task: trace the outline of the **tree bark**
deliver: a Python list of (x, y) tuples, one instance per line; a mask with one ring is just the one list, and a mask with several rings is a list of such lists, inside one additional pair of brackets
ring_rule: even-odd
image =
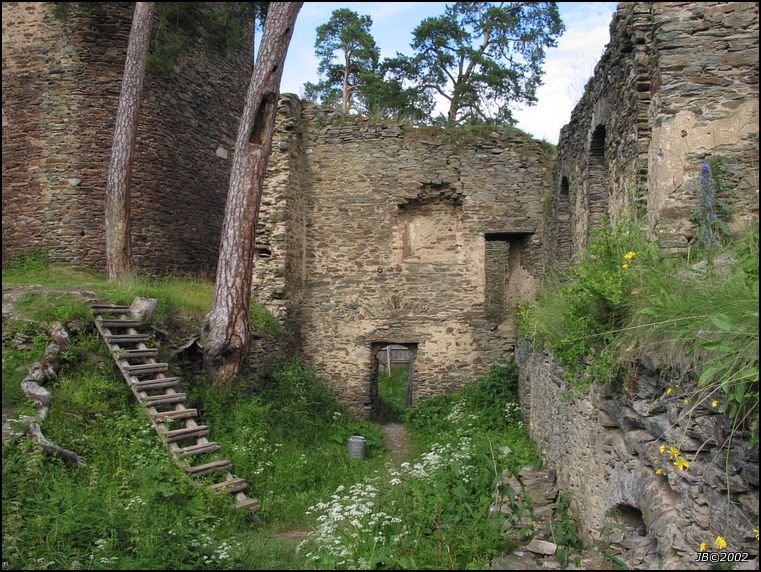
[(205, 362), (213, 383), (219, 387), (238, 373), (248, 349), (251, 334), (249, 316), (256, 226), (265, 172), (271, 148), (282, 69), (295, 22), (303, 2), (275, 2), (270, 4), (258, 57), (255, 64), (237, 137), (222, 231), (213, 305), (206, 318), (204, 337)]
[(109, 167), (105, 195), (106, 255), (108, 281), (114, 281), (119, 279), (131, 269), (130, 219), (130, 189), (131, 163), (138, 123), (141, 94), (143, 85), (150, 38), (151, 22), (153, 15), (155, 2), (137, 2), (135, 8), (129, 40), (121, 90), (115, 123), (111, 157)]

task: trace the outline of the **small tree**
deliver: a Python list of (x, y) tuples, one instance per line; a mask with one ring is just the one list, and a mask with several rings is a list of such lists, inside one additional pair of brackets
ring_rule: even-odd
[(122, 84), (115, 123), (111, 157), (109, 165), (105, 196), (105, 217), (107, 274), (110, 281), (119, 279), (131, 269), (130, 214), (130, 188), (131, 164), (139, 117), (140, 102), (150, 39), (151, 22), (154, 11), (154, 2), (136, 2), (128, 45)]
[[(372, 20), (368, 15), (361, 16), (349, 9), (344, 8), (333, 11), (330, 20), (317, 28), (317, 35), (315, 45), (315, 53), (319, 60), (318, 72), (325, 78), (317, 84), (306, 83), (305, 94), (310, 99), (320, 99), (325, 105), (336, 105), (340, 99), (342, 112), (348, 114), (354, 95), (360, 87), (366, 83), (368, 73), (372, 78), (372, 71), (378, 66), (379, 50), (370, 32)], [(335, 63), (336, 52), (340, 52), (339, 63)]]
[(237, 137), (222, 231), (213, 305), (207, 316), (204, 331), (205, 361), (213, 382), (219, 386), (238, 373), (248, 349), (250, 337), (249, 307), (250, 303), (256, 226), (265, 172), (271, 149), (282, 69), (297, 16), (303, 2), (273, 2), (269, 6), (258, 56), (252, 74)]
[(414, 30), (412, 45), (415, 53), (412, 57), (398, 56), (398, 66), (412, 83), (421, 88), (446, 99), (450, 103), (446, 119), (450, 125), (470, 120), (480, 121), (490, 119), (511, 124), (512, 117), (508, 106), (514, 102), (535, 103), (537, 86), (541, 85), (542, 67), (545, 57), (545, 48), (555, 46), (557, 37), (564, 31), (556, 2), (516, 2), (510, 3), (458, 2), (446, 7), (445, 15), (426, 19)]

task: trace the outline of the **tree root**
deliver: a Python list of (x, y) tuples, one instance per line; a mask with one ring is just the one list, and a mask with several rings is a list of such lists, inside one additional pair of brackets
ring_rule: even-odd
[(49, 344), (41, 362), (35, 362), (28, 370), (27, 374), (21, 383), (21, 389), (34, 402), (37, 409), (37, 416), (22, 416), (20, 422), (25, 425), (23, 432), (39, 445), (46, 454), (56, 455), (66, 461), (81, 466), (85, 466), (85, 460), (73, 451), (60, 447), (45, 437), (40, 428), (39, 423), (47, 419), (52, 399), (52, 393), (42, 386), (49, 381), (56, 379), (58, 367), (60, 363), (60, 353), (66, 350), (70, 342), (68, 333), (60, 323), (54, 323), (50, 333), (53, 343)]

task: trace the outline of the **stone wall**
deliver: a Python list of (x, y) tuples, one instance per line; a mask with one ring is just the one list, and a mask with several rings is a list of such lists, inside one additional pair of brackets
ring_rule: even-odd
[(696, 203), (700, 163), (715, 157), (726, 158), (733, 194), (722, 198), (731, 205), (733, 227), (758, 217), (758, 4), (747, 2), (656, 2), (621, 2), (611, 24), (611, 40), (559, 140), (552, 205), (548, 208), (545, 258), (548, 264), (565, 264), (586, 245), (590, 229), (598, 225), (604, 215), (617, 222), (625, 212), (638, 211), (647, 222), (650, 233), (666, 249), (685, 249), (694, 237), (694, 224), (688, 220)]
[[(532, 296), (534, 280), (541, 276), (542, 197), (551, 177), (551, 154), (543, 145), (513, 130), (449, 143), (439, 131), (393, 125), (376, 125), (362, 119), (345, 118), (300, 102), (293, 96), (281, 99), (279, 129), (263, 202), (255, 277), (255, 294), (283, 319), (288, 330), (299, 337), (304, 358), (332, 383), (340, 398), (357, 412), (368, 413), (373, 407), (375, 360), (373, 349), (389, 343), (406, 344), (415, 354), (411, 399), (441, 393), (471, 380), (497, 358), (510, 355), (514, 341), (512, 318), (518, 300)], [(496, 255), (486, 258), (494, 247)]]
[[(51, 261), (105, 269), (104, 194), (116, 110), (132, 14), (129, 3), (96, 3), (85, 9), (74, 4), (63, 22), (53, 16), (53, 3), (4, 2), (3, 7), (3, 92), (2, 96), (3, 259), (36, 248), (46, 249)], [(170, 77), (148, 76), (145, 83), (132, 174), (132, 242), (136, 267), (161, 273), (179, 271), (205, 275), (214, 271), (235, 136), (251, 67), (246, 40), (237, 56), (226, 58), (195, 50), (180, 60)]]
[[(759, 519), (759, 447), (748, 448), (748, 433), (737, 432), (730, 438), (731, 420), (713, 409), (709, 401), (695, 402), (689, 384), (643, 367), (626, 382), (595, 389), (587, 395), (571, 395), (561, 367), (552, 359), (522, 343), (517, 354), (520, 367), (520, 401), (531, 435), (550, 468), (556, 471), (559, 488), (572, 493), (572, 506), (585, 541), (590, 542), (624, 530), (624, 545), (639, 547), (645, 557), (650, 549), (658, 555), (657, 569), (708, 568), (693, 561), (699, 545), (704, 542), (713, 549), (713, 540), (720, 535), (726, 537), (730, 550), (759, 555), (753, 530)], [(661, 446), (676, 446), (690, 464), (683, 472), (674, 466), (667, 451), (660, 452)], [(617, 519), (624, 528), (613, 526)]]

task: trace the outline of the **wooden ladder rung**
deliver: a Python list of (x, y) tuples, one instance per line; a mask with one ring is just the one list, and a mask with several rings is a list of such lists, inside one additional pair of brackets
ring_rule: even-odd
[(260, 507), (260, 503), (257, 499), (245, 498), (247, 499), (237, 501), (234, 507), (241, 509), (249, 509), (253, 511), (257, 511)]
[(104, 304), (96, 304), (91, 306), (91, 310), (95, 315), (108, 314), (129, 314), (131, 311), (128, 306), (108, 305)]
[(145, 334), (129, 334), (125, 335), (105, 335), (106, 341), (109, 343), (143, 343), (149, 341), (150, 336)]
[(146, 358), (158, 356), (159, 350), (155, 348), (150, 348), (146, 349), (122, 350), (117, 350), (115, 356), (119, 359)]
[(227, 460), (216, 460), (202, 465), (186, 467), (186, 472), (193, 476), (199, 476), (207, 474), (217, 470), (226, 469), (230, 468), (232, 465), (231, 461)]
[(101, 319), (101, 325), (106, 328), (136, 328), (141, 327), (146, 325), (146, 323), (139, 320), (105, 320)]
[(167, 378), (159, 378), (134, 382), (130, 385), (139, 391), (143, 391), (168, 388), (177, 386), (180, 378), (176, 377), (171, 377)]
[(124, 365), (123, 368), (132, 375), (136, 374), (157, 373), (162, 373), (168, 371), (168, 363), (156, 363), (150, 364), (136, 364)]
[(248, 488), (247, 482), (241, 478), (234, 478), (232, 479), (223, 481), (209, 486), (210, 489), (215, 492), (226, 493), (234, 493), (243, 491)]
[(221, 448), (219, 444), (214, 442), (208, 442), (210, 443), (199, 444), (179, 449), (174, 452), (180, 457), (183, 457), (200, 454), (208, 453), (217, 451)]
[(164, 394), (142, 397), (141, 402), (147, 406), (152, 406), (164, 404), (180, 403), (184, 402), (186, 398), (186, 394), (182, 393), (177, 393), (173, 394)]
[(209, 427), (201, 425), (196, 427), (185, 428), (167, 431), (164, 435), (168, 442), (175, 442), (189, 438), (195, 438), (207, 436), (209, 433)]
[(173, 410), (161, 412), (157, 412), (151, 415), (152, 419), (157, 422), (166, 421), (172, 421), (196, 417), (198, 414), (196, 409), (190, 408), (186, 408), (188, 409)]

